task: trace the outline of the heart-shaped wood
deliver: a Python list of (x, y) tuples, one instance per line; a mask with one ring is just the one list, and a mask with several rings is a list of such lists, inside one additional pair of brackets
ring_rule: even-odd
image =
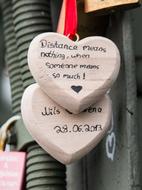
[(33, 137), (40, 145), (44, 149), (54, 157), (61, 162), (65, 164), (68, 164), (82, 157), (95, 147), (103, 137), (108, 130), (111, 116), (111, 102), (109, 96), (104, 96), (102, 100), (94, 106), (90, 107), (83, 112), (77, 115), (69, 112), (64, 109), (51, 100), (41, 89), (38, 84), (33, 84), (26, 89), (23, 95), (21, 107), (22, 115), (25, 124), (28, 130)]
[[(119, 71), (120, 65), (120, 57), (118, 49), (114, 43), (108, 39), (101, 37), (89, 37), (82, 40), (78, 42), (75, 42), (60, 34), (54, 33), (45, 33), (39, 35), (31, 42), (28, 53), (28, 62), (30, 70), (36, 81), (40, 86), (45, 93), (56, 102), (63, 107), (76, 114), (82, 111), (97, 102), (107, 91), (111, 87), (113, 83), (116, 79)], [(81, 87), (80, 90), (76, 87)]]

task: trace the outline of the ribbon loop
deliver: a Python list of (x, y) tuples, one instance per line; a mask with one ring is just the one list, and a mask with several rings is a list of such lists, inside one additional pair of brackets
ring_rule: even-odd
[(64, 35), (69, 36), (70, 39), (73, 39), (77, 32), (77, 23), (78, 25), (77, 16), (77, 5), (76, 0), (66, 0), (65, 17), (65, 24), (64, 31)]

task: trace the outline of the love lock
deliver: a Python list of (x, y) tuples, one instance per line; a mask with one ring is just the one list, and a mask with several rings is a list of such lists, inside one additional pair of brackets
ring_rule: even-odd
[(127, 9), (135, 7), (140, 5), (140, 0), (85, 0), (85, 12), (93, 12), (91, 11), (100, 12), (103, 14), (104, 14), (109, 11), (113, 11), (119, 8)]
[(111, 114), (111, 101), (108, 95), (106, 94), (116, 79), (118, 75), (120, 67), (120, 56), (119, 51), (115, 44), (109, 39), (102, 37), (88, 37), (80, 41), (75, 42), (63, 35), (56, 33), (43, 33), (34, 38), (30, 45), (28, 52), (28, 64), (31, 72), (37, 83), (30, 86), (26, 89), (22, 97), (21, 110), (24, 123), (31, 135), (39, 144), (39, 145), (55, 158), (64, 164), (69, 164), (85, 155), (97, 145), (109, 129)]
[(111, 114), (111, 102), (110, 98), (106, 95), (97, 103), (93, 106), (90, 107), (83, 112), (75, 115), (70, 113), (51, 100), (41, 89), (38, 84), (33, 84), (26, 89), (23, 95), (22, 100), (21, 106), (22, 116), (26, 127), (30, 133), (33, 138), (38, 142), (43, 149), (44, 149), (55, 158), (61, 162), (65, 164), (69, 164), (79, 159), (85, 155), (97, 145), (104, 136), (108, 130), (110, 122)]
[(0, 129), (0, 150), (4, 151), (2, 150), (4, 150), (8, 135), (8, 131), (12, 128), (14, 123), (21, 118), (21, 117), (17, 115), (15, 116), (14, 116), (7, 120), (7, 122), (3, 124), (1, 128)]
[(95, 103), (109, 90), (116, 79), (118, 75), (120, 66), (120, 56), (119, 51), (115, 44), (110, 40), (106, 38), (102, 37), (88, 37), (82, 40), (75, 42), (64, 36), (60, 34), (56, 33), (43, 33), (34, 38), (30, 45), (28, 53), (28, 62), (30, 70), (37, 83), (38, 83), (43, 91), (53, 100), (58, 104), (73, 113), (77, 114)]

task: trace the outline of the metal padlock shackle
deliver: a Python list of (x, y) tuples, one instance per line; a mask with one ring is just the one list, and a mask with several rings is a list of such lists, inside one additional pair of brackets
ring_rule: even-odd
[(0, 129), (0, 151), (3, 151), (6, 143), (7, 137), (7, 133), (9, 129), (10, 131), (10, 129), (17, 120), (21, 119), (22, 118), (18, 115), (14, 116), (13, 116), (6, 121), (2, 126)]

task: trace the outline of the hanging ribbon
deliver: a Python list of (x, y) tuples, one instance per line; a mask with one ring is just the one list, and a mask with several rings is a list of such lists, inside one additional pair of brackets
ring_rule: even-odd
[(76, 0), (63, 0), (62, 8), (61, 10), (60, 17), (59, 19), (57, 32), (62, 33), (72, 39), (76, 34), (77, 30), (77, 23), (78, 25), (77, 16), (77, 5)]
[(65, 22), (64, 35), (67, 35), (65, 36), (69, 35), (70, 38), (73, 38), (75, 35), (77, 31), (77, 5), (76, 0), (66, 0), (66, 13)]

